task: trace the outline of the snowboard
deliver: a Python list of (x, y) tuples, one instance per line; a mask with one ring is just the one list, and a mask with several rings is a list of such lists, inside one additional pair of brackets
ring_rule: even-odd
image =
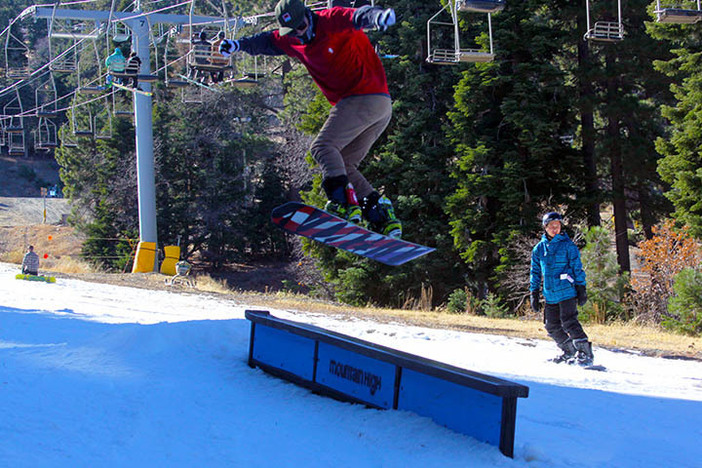
[(607, 370), (608, 369), (604, 366), (595, 364), (591, 364), (593, 365), (581, 366), (580, 367), (586, 370), (598, 371), (602, 372), (606, 372)]
[(427, 254), (436, 249), (402, 240), (388, 237), (347, 221), (315, 207), (296, 202), (290, 202), (273, 209), (271, 216), (272, 222), (279, 227), (290, 233), (303, 236), (326, 245), (341, 249), (391, 266), (397, 266)]
[(15, 278), (20, 280), (37, 281), (41, 281), (49, 283), (55, 283), (56, 281), (55, 277), (49, 276), (40, 275), (22, 274), (17, 274)]
[(604, 366), (596, 364), (585, 365), (581, 365), (576, 362), (554, 362), (552, 359), (547, 362), (550, 362), (559, 365), (565, 364), (570, 366), (577, 367), (587, 370), (591, 370), (595, 371), (606, 372), (607, 368)]

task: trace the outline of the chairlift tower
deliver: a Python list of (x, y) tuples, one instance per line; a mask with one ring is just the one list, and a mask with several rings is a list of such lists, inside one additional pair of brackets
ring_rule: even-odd
[[(118, 22), (125, 25), (131, 32), (135, 50), (142, 61), (140, 75), (150, 75), (150, 31), (151, 25), (159, 24), (180, 25), (193, 24), (197, 25), (218, 24), (228, 28), (232, 21), (237, 27), (251, 21), (240, 17), (232, 18), (152, 13), (139, 11), (129, 12), (51, 8), (31, 6), (22, 15), (33, 14), (35, 18), (51, 20), (69, 20), (95, 22), (97, 31), (112, 22)], [(134, 101), (138, 195), (139, 223), (140, 242), (151, 242), (158, 246), (157, 235), (155, 176), (153, 145), (152, 97), (148, 94), (134, 92)], [(144, 81), (142, 85), (147, 92), (151, 91), (151, 82)], [(154, 271), (158, 271), (157, 255), (154, 262)]]

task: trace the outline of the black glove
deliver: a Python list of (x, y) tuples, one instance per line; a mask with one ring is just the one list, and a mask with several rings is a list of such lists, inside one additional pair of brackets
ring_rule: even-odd
[(538, 290), (533, 290), (535, 291), (531, 291), (530, 298), (531, 309), (535, 312), (539, 312), (541, 308), (540, 301), (540, 295)]
[(396, 21), (396, 16), (394, 10), (391, 8), (387, 8), (380, 13), (376, 18), (376, 28), (381, 31), (386, 31), (388, 27), (394, 25)]
[(238, 40), (223, 39), (219, 46), (219, 53), (225, 57), (229, 57), (233, 53), (238, 51), (240, 47)]
[(587, 295), (586, 286), (584, 285), (575, 285), (575, 286), (577, 293), (577, 302), (579, 306), (583, 306), (587, 301)]

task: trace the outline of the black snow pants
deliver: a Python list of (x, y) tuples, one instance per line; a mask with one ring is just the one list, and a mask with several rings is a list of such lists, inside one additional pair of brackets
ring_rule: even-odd
[(572, 298), (553, 304), (546, 303), (544, 307), (544, 322), (546, 330), (549, 336), (559, 345), (570, 339), (574, 341), (577, 340), (587, 340), (587, 336), (578, 320), (577, 302), (577, 298)]

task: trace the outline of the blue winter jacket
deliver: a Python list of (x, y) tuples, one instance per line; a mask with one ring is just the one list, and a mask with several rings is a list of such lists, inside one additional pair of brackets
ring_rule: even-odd
[(554, 304), (577, 296), (575, 285), (586, 285), (586, 276), (582, 266), (579, 250), (566, 233), (562, 232), (550, 240), (544, 234), (541, 240), (534, 248), (532, 252), (530, 282), (530, 291), (538, 291), (541, 287), (543, 278), (543, 295), (546, 303)]

